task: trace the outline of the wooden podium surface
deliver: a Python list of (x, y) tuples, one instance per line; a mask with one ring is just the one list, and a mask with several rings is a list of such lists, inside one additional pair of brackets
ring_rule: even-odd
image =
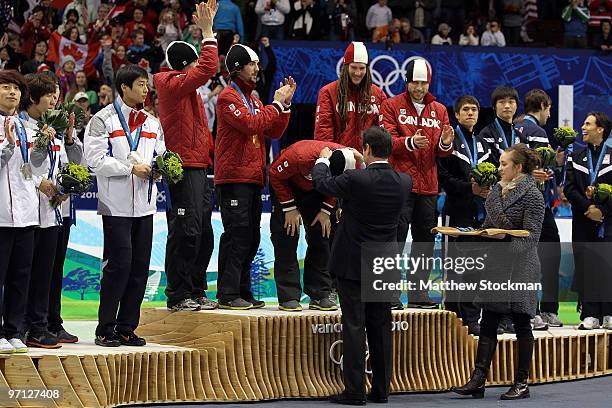
[[(104, 348), (84, 343), (65, 346), (57, 350), (34, 350), (26, 354), (0, 357), (0, 387), (50, 389), (62, 388), (64, 397), (45, 406), (39, 401), (21, 400), (10, 405), (2, 402), (0, 406), (42, 406), (103, 407), (138, 403), (196, 401), (248, 401), (287, 398), (325, 397), (342, 391), (342, 346), (340, 312), (303, 311), (299, 313), (285, 312), (269, 307), (250, 311), (230, 311), (170, 312), (164, 309), (143, 309), (138, 334), (145, 337), (148, 343), (145, 347)], [(454, 313), (440, 310), (407, 309), (393, 312), (393, 368), (391, 392), (443, 391), (468, 381), (472, 368), (478, 339), (469, 334)], [(535, 341), (530, 383), (565, 381), (612, 374), (610, 351), (611, 332), (603, 330), (577, 331), (571, 327), (534, 333)], [(517, 359), (515, 335), (499, 336), (498, 348), (489, 373), (488, 385), (511, 384)]]

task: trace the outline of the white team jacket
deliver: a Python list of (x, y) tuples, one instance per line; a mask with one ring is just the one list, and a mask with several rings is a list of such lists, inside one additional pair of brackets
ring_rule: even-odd
[[(39, 204), (37, 188), (43, 179), (43, 175), (48, 169), (48, 159), (41, 158), (37, 161), (41, 166), (32, 166), (33, 176), (31, 180), (26, 180), (22, 173), (21, 168), (24, 163), (18, 138), (16, 133), (16, 141), (15, 145), (10, 146), (4, 132), (4, 121), (6, 116), (0, 114), (0, 150), (1, 154), (0, 165), (0, 227), (25, 227), (39, 225), (38, 202)], [(27, 155), (29, 163), (32, 164), (32, 158), (35, 154), (33, 148), (35, 132), (28, 128), (16, 115), (10, 117), (10, 127), (14, 124), (24, 126), (27, 138)]]
[[(152, 187), (151, 202), (148, 202), (149, 181), (132, 175), (133, 166), (129, 161), (130, 146), (113, 104), (110, 104), (93, 116), (86, 128), (84, 139), (84, 147), (85, 159), (89, 167), (96, 173), (98, 188), (98, 214), (109, 216), (132, 217), (141, 217), (154, 214), (156, 210), (157, 189), (154, 182)], [(166, 151), (163, 133), (160, 121), (141, 110), (147, 117), (143, 125), (138, 145), (136, 151), (140, 157), (142, 163), (150, 165), (155, 154), (160, 155)], [(119, 97), (116, 99), (127, 123), (132, 109), (128, 106)]]
[[(65, 146), (63, 139), (58, 137), (52, 141), (52, 152), (35, 152), (38, 154), (47, 155), (47, 160), (44, 169), (43, 177), (52, 180), (56, 185), (56, 178), (62, 166), (70, 162), (80, 164), (82, 157), (83, 150), (82, 146), (74, 134), (75, 143), (70, 146)], [(46, 228), (60, 225), (56, 217), (55, 209), (51, 206), (49, 197), (39, 191), (38, 193), (39, 205), (39, 227)], [(37, 120), (29, 117), (26, 112), (21, 112), (22, 121), (27, 129), (31, 130), (34, 134), (38, 131)], [(61, 217), (63, 209), (62, 207), (66, 207), (69, 213), (69, 201), (66, 201), (58, 207)], [(53, 168), (50, 167), (53, 163)]]

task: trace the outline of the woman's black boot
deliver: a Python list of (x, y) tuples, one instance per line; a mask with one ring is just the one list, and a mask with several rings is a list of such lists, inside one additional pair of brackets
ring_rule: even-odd
[(496, 348), (497, 340), (481, 336), (479, 339), (476, 357), (475, 368), (468, 383), (461, 387), (452, 387), (451, 391), (461, 395), (470, 395), (474, 398), (483, 398), (484, 394), (486, 379), (489, 367)]
[(529, 371), (532, 358), (534, 340), (532, 336), (527, 338), (523, 338), (517, 339), (518, 345), (518, 367), (515, 376), (515, 382), (507, 392), (501, 395), (500, 400), (514, 400), (528, 398), (530, 397), (530, 393), (528, 385)]

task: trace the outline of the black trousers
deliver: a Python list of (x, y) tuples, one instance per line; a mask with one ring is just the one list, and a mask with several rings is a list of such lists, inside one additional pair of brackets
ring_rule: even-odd
[(534, 341), (531, 325), (530, 316), (526, 314), (512, 313), (511, 315), (498, 313), (490, 311), (483, 310), (480, 336), (492, 339), (497, 339), (497, 330), (500, 320), (510, 317), (515, 328), (518, 345), (518, 362), (516, 372), (517, 376), (522, 380), (528, 380), (532, 357)]
[[(465, 325), (477, 323), (480, 318), (481, 309), (474, 304), (475, 295), (475, 291), (451, 291), (446, 293), (444, 304), (445, 309), (455, 312), (462, 320)], [(456, 238), (448, 236), (443, 236), (447, 242), (446, 249), (449, 257), (464, 256), (479, 256), (476, 254), (466, 254), (465, 252), (471, 248), (461, 247), (462, 242), (468, 244), (473, 240), (465, 237)], [(452, 270), (446, 270), (447, 279), (457, 282), (474, 283), (479, 282), (481, 275), (476, 271), (471, 271), (468, 273), (456, 273)], [(447, 226), (470, 226), (477, 227), (474, 224), (474, 217), (468, 214), (467, 216), (448, 216), (444, 223)]]
[(251, 278), (250, 274), (251, 264), (257, 252), (260, 241), (260, 226), (262, 210), (261, 187), (255, 184), (238, 183), (236, 184), (224, 184), (216, 186), (217, 195), (219, 202), (224, 231), (220, 238), (219, 255), (218, 288), (217, 299), (222, 302), (228, 302), (240, 297), (246, 300), (254, 298), (251, 291)]
[[(425, 257), (429, 257), (433, 256), (434, 242), (435, 238), (431, 231), (437, 224), (436, 208), (437, 204), (437, 196), (422, 195), (414, 193), (411, 193), (409, 204), (402, 208), (399, 221), (397, 238), (399, 243), (404, 243), (410, 229), (412, 238), (411, 252), (421, 254)], [(421, 268), (416, 270), (412, 279), (424, 281), (428, 280), (431, 271)], [(416, 290), (409, 293), (418, 297), (422, 297), (427, 295), (426, 291)]]
[(172, 306), (185, 299), (203, 297), (207, 288), (206, 272), (212, 255), (214, 244), (213, 230), (211, 225), (212, 203), (212, 192), (207, 179), (207, 173), (205, 169), (185, 169), (183, 179), (175, 185), (170, 186), (170, 194), (172, 202), (172, 209), (166, 212), (168, 228), (165, 268), (167, 277), (167, 286), (165, 290), (168, 305)]
[(366, 342), (366, 333), (369, 358), (373, 376), (371, 394), (378, 397), (386, 397), (389, 393), (392, 366), (391, 303), (366, 303), (361, 301), (361, 285), (360, 281), (338, 278), (338, 290), (342, 314), (343, 362), (343, 378), (346, 396), (350, 398), (365, 399)]
[[(330, 253), (329, 238), (322, 237), (322, 226), (318, 223), (313, 226), (310, 225), (321, 209), (321, 204), (324, 198), (321, 194), (316, 191), (305, 192), (294, 190), (295, 202), (301, 214), (306, 234), (307, 250), (304, 262), (304, 291), (311, 299), (318, 300), (328, 296), (331, 289), (331, 278), (327, 268)], [(284, 228), (285, 215), (275, 196), (273, 194), (273, 206), (270, 223), (271, 238), (274, 248), (274, 275), (279, 303), (295, 300), (300, 300), (301, 296), (300, 271), (297, 258), (297, 249), (300, 235), (289, 236)]]
[(549, 207), (546, 208), (539, 242), (546, 244), (538, 246), (538, 254), (541, 265), (541, 273), (542, 295), (539, 308), (540, 312), (558, 313), (559, 305), (559, 272), (561, 257), (561, 249), (560, 238), (554, 215)]
[(34, 334), (42, 332), (47, 330), (50, 290), (57, 247), (60, 226), (45, 228), (35, 228), (35, 247), (34, 252), (36, 256), (33, 259), (29, 288), (25, 328)]
[(104, 244), (102, 278), (100, 284), (100, 301), (98, 315), (98, 325), (96, 329), (96, 335), (107, 336), (114, 330), (118, 332), (129, 332), (135, 330), (139, 324), (140, 310), (146, 287), (151, 253), (153, 225), (153, 215), (141, 217), (125, 217), (103, 216)]
[(29, 283), (34, 251), (34, 227), (0, 227), (0, 338), (4, 337), (8, 339), (20, 336), (26, 311)]
[(61, 317), (61, 298), (63, 279), (63, 269), (70, 235), (71, 221), (70, 217), (63, 217), (63, 225), (59, 227), (55, 258), (54, 259), (53, 271), (50, 284), (48, 315), (48, 331), (56, 332), (62, 329), (63, 321)]

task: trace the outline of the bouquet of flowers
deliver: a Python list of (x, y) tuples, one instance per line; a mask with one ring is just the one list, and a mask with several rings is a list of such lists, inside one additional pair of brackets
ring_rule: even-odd
[(167, 151), (164, 153), (156, 157), (152, 164), (152, 171), (159, 174), (165, 179), (168, 184), (175, 184), (182, 180), (183, 176), (183, 170), (182, 161), (178, 153)]
[(472, 169), (471, 176), (478, 185), (485, 188), (489, 188), (495, 184), (499, 181), (500, 177), (497, 167), (491, 163), (484, 162), (477, 165), (477, 166)]
[(612, 186), (608, 184), (603, 183), (599, 183), (594, 186), (593, 191), (592, 197), (594, 204), (599, 205), (607, 204), (606, 203), (612, 194)]
[[(75, 118), (74, 128), (79, 128), (83, 127), (85, 123), (85, 116), (83, 110), (73, 102), (65, 102), (60, 109), (51, 109), (43, 113), (37, 123), (38, 129), (43, 129), (45, 125), (50, 128), (52, 128), (58, 133), (65, 133), (70, 126), (70, 114), (74, 112)], [(37, 149), (46, 150), (48, 143), (48, 137), (39, 130), (36, 136), (35, 146)]]
[(552, 168), (556, 166), (556, 154), (557, 154), (555, 150), (549, 147), (539, 147), (535, 149), (539, 156), (540, 160), (540, 166), (544, 169), (548, 169)]
[(577, 137), (577, 133), (574, 129), (567, 127), (554, 128), (554, 137), (556, 141), (562, 149), (566, 149), (573, 143), (574, 143)]
[(65, 194), (81, 194), (90, 190), (92, 183), (92, 179), (88, 169), (86, 167), (73, 163), (69, 163), (61, 169), (57, 177), (57, 186), (60, 192), (58, 196), (54, 197), (50, 202), (55, 209), (61, 202), (58, 197)]
[(50, 109), (42, 114), (37, 123), (38, 129), (39, 129), (36, 135), (35, 148), (42, 150), (47, 150), (49, 138), (41, 130), (46, 126), (55, 129), (56, 132), (61, 133), (65, 132), (69, 126), (69, 119), (63, 110)]

